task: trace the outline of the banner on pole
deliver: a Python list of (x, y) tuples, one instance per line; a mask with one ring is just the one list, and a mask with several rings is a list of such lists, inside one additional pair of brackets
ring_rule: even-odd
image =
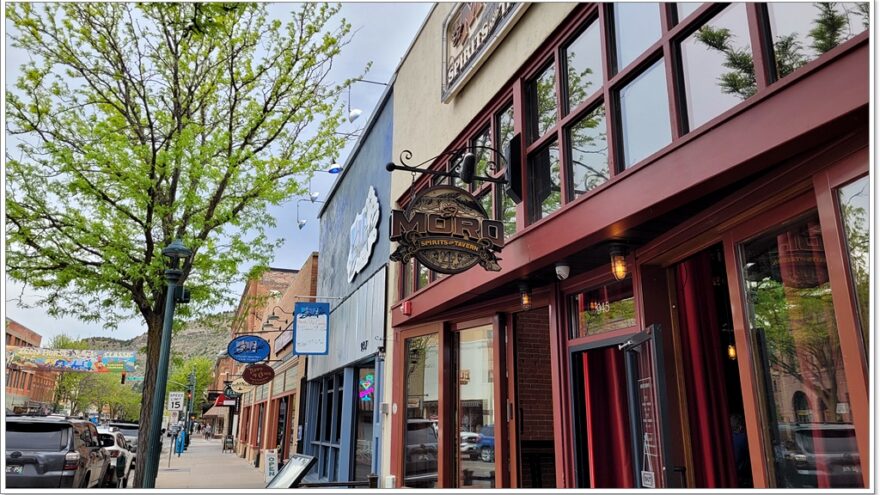
[(51, 349), (35, 347), (14, 347), (7, 352), (7, 363), (24, 367), (33, 367), (49, 369), (57, 371), (72, 371), (105, 373), (110, 372), (135, 372), (136, 356), (134, 351), (73, 350), (67, 349)]

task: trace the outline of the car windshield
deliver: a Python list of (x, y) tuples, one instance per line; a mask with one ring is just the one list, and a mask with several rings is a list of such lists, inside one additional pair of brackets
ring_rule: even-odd
[(110, 425), (116, 428), (125, 436), (134, 437), (138, 437), (138, 428), (139, 427), (135, 426)]
[(26, 450), (49, 451), (59, 451), (66, 447), (69, 435), (70, 426), (65, 424), (30, 423), (17, 422), (6, 422), (6, 450)]

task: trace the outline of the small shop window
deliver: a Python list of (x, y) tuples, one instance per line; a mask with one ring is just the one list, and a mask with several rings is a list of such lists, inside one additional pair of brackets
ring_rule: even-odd
[(585, 30), (569, 45), (564, 49), (566, 68), (566, 86), (568, 105), (568, 111), (574, 110), (577, 106), (602, 87), (604, 71), (602, 65), (602, 56), (599, 23), (594, 22)]
[(513, 235), (516, 231), (516, 205), (512, 199), (502, 190), (504, 189), (500, 187), (496, 189), (496, 195), (500, 200), (496, 199), (496, 204), (500, 204), (501, 206), (498, 219), (502, 221), (504, 226), (504, 233), (506, 238)]
[(723, 112), (755, 94), (757, 86), (745, 4), (737, 3), (726, 8), (698, 29), (681, 43), (681, 64), (689, 129), (695, 129)]
[(428, 285), (430, 278), (430, 270), (426, 267), (420, 264), (421, 263), (416, 263), (417, 269), (417, 289), (420, 289)]
[[(510, 104), (497, 114), (496, 121), (496, 137), (498, 144), (497, 150), (503, 154), (514, 135), (514, 112), (513, 105)], [(504, 165), (502, 159), (497, 159), (496, 163), (499, 168), (492, 172), (500, 172)]]
[(406, 360), (403, 365), (406, 374), (405, 395), (405, 414), (394, 416), (405, 422), (405, 447), (398, 455), (404, 455), (404, 476), (403, 485), (409, 488), (435, 488), (437, 484), (439, 444), (438, 425), (439, 410), (438, 405), (440, 385), (439, 372), (439, 339), (437, 333), (406, 339), (404, 351)]
[[(489, 163), (494, 160), (492, 152), (487, 149), (492, 147), (492, 142), (490, 128), (486, 127), (485, 129), (476, 135), (472, 142), (473, 148), (473, 152), (476, 158), (475, 175), (485, 177), (492, 173), (489, 168)], [(472, 190), (481, 187), (480, 181), (473, 181), (470, 186)]]
[(857, 305), (860, 327), (867, 356), (870, 341), (869, 328), (870, 281), (869, 260), (870, 254), (869, 193), (870, 181), (869, 176), (865, 176), (840, 188), (838, 192), (839, 212), (845, 233), (845, 241), (849, 263), (849, 272)]
[(605, 105), (600, 105), (586, 114), (568, 130), (568, 146), (571, 163), (571, 196), (576, 197), (582, 195), (605, 182), (610, 178), (610, 169), (608, 163), (608, 154), (607, 135), (605, 121)]
[(534, 222), (547, 216), (561, 207), (561, 174), (559, 160), (559, 149), (558, 142), (554, 141), (532, 155), (529, 160), (530, 220)]
[(493, 196), (491, 193), (491, 187), (485, 189), (481, 196), (477, 199), (485, 211), (488, 218), (494, 218), (493, 200)]
[(594, 335), (631, 327), (635, 327), (636, 323), (632, 277), (619, 281), (610, 282), (592, 288), (571, 296), (571, 307), (574, 312), (574, 319), (570, 335), (572, 339)]
[(413, 291), (413, 280), (414, 262), (412, 259), (406, 263), (401, 263), (400, 266), (402, 281), (402, 294), (401, 299), (408, 297)]
[(528, 84), (528, 98), (530, 111), (530, 142), (535, 141), (556, 125), (557, 119), (557, 103), (555, 77), (555, 65), (551, 63), (548, 67), (543, 70), (537, 77)]
[(775, 79), (781, 79), (829, 50), (868, 29), (870, 23), (868, 2), (846, 3), (770, 3), (766, 3), (774, 61)]
[(616, 68), (616, 72), (620, 71), (636, 59), (661, 37), (660, 6), (656, 3), (614, 3), (613, 9)]
[(660, 59), (620, 90), (618, 95), (621, 126), (623, 163), (627, 169), (671, 142), (671, 131), (667, 87), (663, 59)]

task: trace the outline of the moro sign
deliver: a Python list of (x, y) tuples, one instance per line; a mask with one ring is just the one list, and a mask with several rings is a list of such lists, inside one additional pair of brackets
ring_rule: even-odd
[(390, 225), (390, 240), (400, 244), (389, 259), (406, 263), (414, 257), (424, 266), (439, 273), (450, 274), (460, 273), (479, 263), (485, 269), (491, 271), (501, 271), (496, 254), (504, 247), (503, 222), (490, 219), (481, 204), (469, 192), (456, 187), (442, 185), (429, 188), (417, 195), (405, 211), (392, 210)]

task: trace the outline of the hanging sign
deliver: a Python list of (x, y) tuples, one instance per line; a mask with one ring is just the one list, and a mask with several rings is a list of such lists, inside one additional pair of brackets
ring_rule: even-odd
[(270, 345), (266, 340), (256, 336), (250, 335), (244, 335), (236, 338), (229, 342), (227, 349), (228, 355), (236, 361), (244, 363), (253, 363), (267, 359), (270, 352)]
[(65, 349), (51, 349), (35, 347), (13, 347), (7, 354), (7, 363), (27, 367), (48, 368), (57, 371), (72, 371), (105, 373), (110, 372), (135, 372), (136, 358), (136, 353), (132, 351), (75, 350)]
[(274, 369), (272, 367), (265, 364), (252, 364), (245, 368), (242, 375), (243, 380), (248, 383), (256, 386), (265, 384), (271, 381), (275, 375)]
[(294, 343), (293, 354), (304, 355), (328, 355), (329, 348), (328, 341), (330, 304), (326, 303), (296, 302), (294, 309)]
[(368, 263), (374, 245), (378, 237), (378, 226), (380, 211), (378, 199), (374, 188), (370, 186), (364, 207), (356, 217), (350, 229), (350, 242), (347, 266), (347, 271), (349, 282), (353, 281), (355, 277)]
[(405, 211), (392, 210), (390, 225), (391, 232), (390, 240), (399, 244), (389, 259), (406, 263), (414, 256), (421, 264), (434, 271), (446, 274), (460, 273), (478, 264), (488, 271), (501, 271), (496, 252), (500, 252), (504, 245), (504, 234), (503, 223), (489, 218), (481, 204), (468, 191), (452, 186), (442, 185), (425, 189), (413, 199)]
[(233, 392), (237, 394), (242, 394), (249, 391), (254, 387), (248, 383), (242, 378), (238, 378), (231, 383), (230, 387)]

